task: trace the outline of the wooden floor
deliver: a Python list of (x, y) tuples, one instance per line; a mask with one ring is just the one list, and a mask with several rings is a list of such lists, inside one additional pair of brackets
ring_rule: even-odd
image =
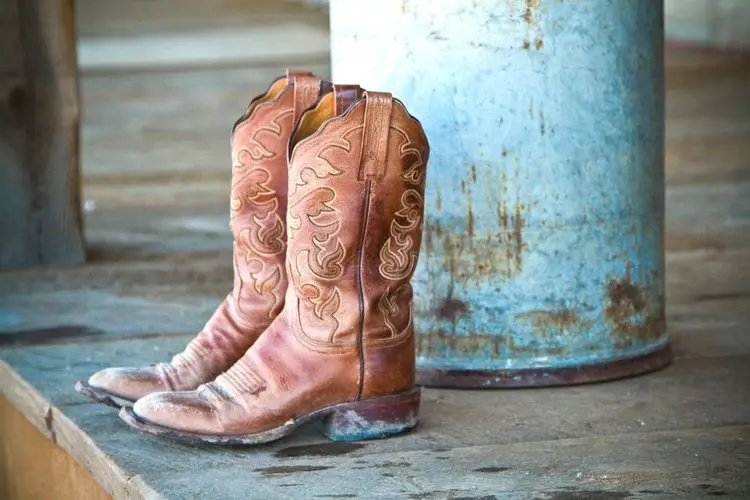
[(647, 376), (590, 386), (497, 392), (424, 390), (420, 430), (402, 438), (359, 444), (330, 444), (312, 426), (283, 441), (253, 449), (184, 446), (131, 432), (111, 409), (88, 402), (72, 390), (74, 382), (107, 365), (163, 361), (180, 350), (208, 317), (231, 285), (231, 241), (228, 233), (229, 129), (247, 102), (288, 64), (328, 76), (326, 13), (268, 0), (251, 12), (244, 1), (162, 0), (158, 2), (80, 0), (84, 189), (90, 262), (84, 266), (1, 273), (0, 283), (0, 392), (45, 436), (74, 457), (111, 494), (119, 498), (246, 498), (577, 499), (750, 497), (750, 57), (685, 50), (670, 51), (667, 58), (667, 315), (677, 359), (670, 368)]

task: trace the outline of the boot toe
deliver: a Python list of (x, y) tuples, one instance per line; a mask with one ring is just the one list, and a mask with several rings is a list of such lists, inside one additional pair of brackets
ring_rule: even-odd
[(167, 390), (169, 389), (159, 375), (152, 370), (141, 368), (121, 368), (117, 367), (102, 370), (94, 374), (89, 378), (88, 383), (93, 388), (102, 390), (112, 395), (133, 401), (153, 392)]
[(181, 391), (179, 392), (158, 392), (150, 394), (136, 401), (133, 407), (133, 412), (136, 416), (153, 424), (176, 430), (194, 433), (215, 435), (221, 433), (221, 425), (216, 417), (216, 413), (213, 407), (195, 391)]

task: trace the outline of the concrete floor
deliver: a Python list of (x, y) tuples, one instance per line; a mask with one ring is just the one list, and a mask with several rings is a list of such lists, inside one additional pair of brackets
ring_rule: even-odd
[[(571, 499), (750, 497), (750, 113), (750, 58), (685, 50), (669, 52), (667, 59), (667, 316), (677, 358), (670, 368), (650, 375), (603, 384), (555, 389), (492, 391), (424, 390), (420, 429), (406, 436), (375, 443), (330, 444), (311, 426), (280, 442), (252, 449), (184, 446), (134, 433), (108, 408), (88, 402), (72, 390), (74, 382), (107, 365), (159, 362), (179, 351), (209, 316), (231, 284), (231, 243), (228, 231), (229, 130), (246, 103), (289, 64), (328, 76), (326, 14), (267, 0), (250, 16), (244, 2), (222, 0), (207, 8), (201, 0), (147, 2), (79, 1), (82, 67), (84, 192), (90, 263), (80, 266), (0, 273), (0, 392), (43, 432), (70, 453), (115, 497), (212, 498), (424, 498)], [(235, 47), (195, 55), (190, 40), (239, 41)], [(273, 56), (258, 48), (256, 30), (262, 30)], [(143, 52), (143, 40), (150, 40), (151, 51)]]

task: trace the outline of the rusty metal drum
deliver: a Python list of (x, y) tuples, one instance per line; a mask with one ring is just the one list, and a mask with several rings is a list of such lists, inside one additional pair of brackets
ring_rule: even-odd
[(444, 0), (331, 0), (332, 71), (335, 81), (393, 93), (422, 121), (430, 141), (423, 245), (413, 283), (418, 353), (418, 383), (430, 386), (478, 388), (561, 385), (606, 380), (647, 372), (667, 365), (671, 358), (665, 320), (664, 265), (664, 90), (662, 1), (643, 0)]

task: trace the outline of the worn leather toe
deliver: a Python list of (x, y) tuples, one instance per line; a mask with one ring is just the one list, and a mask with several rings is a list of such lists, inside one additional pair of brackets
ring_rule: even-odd
[(133, 368), (115, 367), (101, 370), (90, 377), (87, 383), (93, 388), (103, 390), (110, 394), (133, 401), (153, 392), (169, 390), (170, 389), (158, 374), (153, 369), (147, 368)]
[(178, 392), (159, 392), (153, 393), (138, 400), (132, 408), (135, 415), (151, 423), (177, 430), (202, 434), (215, 434), (223, 428), (217, 418), (217, 414), (209, 402), (201, 396), (198, 391), (180, 391)]

